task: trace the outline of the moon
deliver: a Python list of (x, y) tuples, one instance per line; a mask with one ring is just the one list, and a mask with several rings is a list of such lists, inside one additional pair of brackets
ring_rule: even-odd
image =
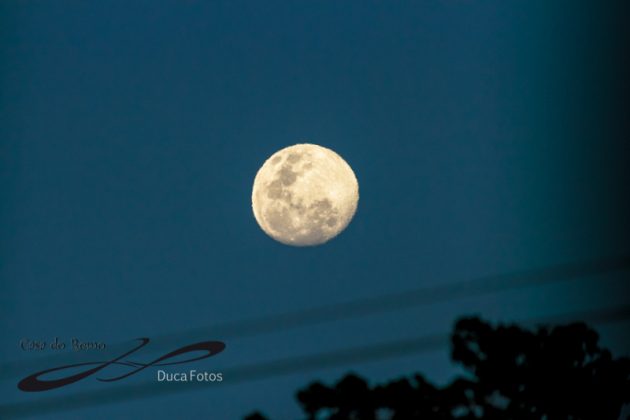
[(344, 159), (330, 149), (314, 144), (297, 144), (278, 151), (266, 160), (257, 173), (254, 181), (252, 195), (252, 207), (255, 218), (262, 230), (272, 238), (284, 244), (294, 246), (311, 246), (323, 244), (336, 236), (347, 227), (356, 212), (359, 196), (358, 183), (354, 172)]

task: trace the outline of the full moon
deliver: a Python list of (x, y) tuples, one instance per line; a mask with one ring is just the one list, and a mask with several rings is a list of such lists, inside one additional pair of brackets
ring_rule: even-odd
[(267, 159), (255, 177), (252, 194), (252, 207), (255, 218), (262, 230), (274, 239), (284, 244), (294, 246), (310, 246), (322, 244), (333, 238), (346, 228), (356, 212), (359, 197), (358, 183), (354, 173), (345, 160), (332, 150), (313, 144), (297, 144), (280, 150)]

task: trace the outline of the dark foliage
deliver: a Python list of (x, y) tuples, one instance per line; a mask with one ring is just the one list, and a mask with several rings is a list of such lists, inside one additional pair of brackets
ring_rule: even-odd
[[(457, 322), (452, 338), (452, 359), (466, 368), (469, 376), (457, 379), (443, 388), (434, 387), (418, 374), (410, 378), (403, 378), (372, 387), (363, 379), (351, 373), (331, 387), (315, 382), (297, 393), (297, 398), (309, 419), (348, 420), (481, 419), (618, 420), (623, 404), (630, 403), (630, 358), (613, 359), (609, 351), (599, 347), (597, 333), (582, 323), (552, 328), (539, 328), (535, 333), (515, 326), (499, 326), (495, 328), (477, 318), (467, 318)], [(258, 413), (247, 418), (261, 420), (265, 418)]]
[(266, 418), (260, 413), (258, 411), (247, 416), (244, 420), (266, 420)]

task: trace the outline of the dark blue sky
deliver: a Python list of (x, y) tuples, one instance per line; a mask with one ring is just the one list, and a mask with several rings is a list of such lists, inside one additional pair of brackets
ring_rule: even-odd
[[(589, 2), (503, 1), (376, 2), (6, 1), (0, 5), (0, 352), (3, 360), (31, 358), (17, 346), (21, 338), (73, 337), (116, 343), (140, 336), (154, 337), (228, 321), (262, 316), (515, 271), (629, 253), (627, 107), (627, 58), (623, 58), (621, 6), (599, 6)], [(248, 338), (226, 340), (226, 352), (195, 367), (217, 371), (250, 363), (447, 331), (459, 315), (480, 314), (493, 320), (517, 320), (628, 303), (624, 273), (441, 303), (381, 315)], [(358, 177), (361, 196), (357, 214), (345, 232), (323, 247), (295, 249), (276, 243), (261, 232), (252, 216), (250, 198), (254, 175), (266, 158), (281, 147), (307, 141), (331, 148), (345, 158)], [(351, 369), (376, 382), (420, 370), (439, 383), (454, 375), (446, 347), (440, 351), (229, 385), (229, 378), (211, 389), (59, 413), (57, 418), (172, 417), (204, 413), (215, 418), (237, 418), (257, 408), (277, 418), (298, 418), (292, 392), (316, 378), (331, 382)], [(605, 343), (618, 355), (629, 353), (625, 323), (600, 327)], [(35, 401), (42, 396), (19, 393), (13, 379), (3, 378), (0, 404)], [(118, 386), (89, 380), (47, 396), (71, 395), (77, 388), (105, 389)], [(154, 372), (145, 372), (133, 381), (154, 383)]]

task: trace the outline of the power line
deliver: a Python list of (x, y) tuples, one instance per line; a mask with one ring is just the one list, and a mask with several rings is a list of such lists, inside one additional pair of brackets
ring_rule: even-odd
[[(326, 368), (350, 364), (388, 359), (436, 350), (448, 344), (449, 336), (445, 334), (434, 334), (399, 340), (384, 342), (366, 346), (323, 352), (311, 355), (293, 357), (232, 368), (223, 370), (225, 380), (221, 386)], [(195, 382), (151, 382), (142, 384), (126, 385), (103, 391), (87, 391), (61, 397), (49, 397), (25, 403), (13, 403), (0, 406), (0, 413), (12, 418), (25, 417), (77, 409), (94, 406), (170, 394), (207, 389), (212, 385)], [(527, 324), (536, 323), (536, 324), (578, 319), (600, 324), (630, 320), (630, 304), (618, 307), (586, 312), (576, 312), (550, 317), (527, 319), (521, 322)]]
[(366, 316), (473, 296), (477, 296), (504, 291), (564, 282), (578, 278), (630, 269), (630, 255), (619, 258), (611, 258), (592, 261), (558, 265), (542, 268), (500, 275), (482, 277), (472, 280), (421, 288), (374, 297), (321, 306), (304, 310), (246, 320), (209, 327), (194, 329), (187, 332), (173, 334), (160, 337), (161, 340), (179, 339), (190, 336), (197, 336), (201, 333), (211, 333), (223, 339), (257, 335), (324, 323)]
[[(630, 256), (622, 256), (562, 264), (498, 275), (481, 277), (471, 280), (420, 288), (379, 296), (320, 306), (303, 310), (224, 323), (153, 337), (151, 349), (156, 351), (169, 348), (188, 340), (195, 340), (202, 336), (223, 340), (289, 330), (303, 327), (390, 312), (452, 300), (501, 292), (565, 282), (576, 279), (626, 270), (630, 268)], [(54, 362), (73, 360), (73, 355), (60, 354), (32, 360), (8, 362), (0, 365), (0, 378), (4, 379), (20, 374), (26, 370), (36, 369)], [(106, 354), (115, 354), (129, 348), (129, 341), (108, 346)]]

